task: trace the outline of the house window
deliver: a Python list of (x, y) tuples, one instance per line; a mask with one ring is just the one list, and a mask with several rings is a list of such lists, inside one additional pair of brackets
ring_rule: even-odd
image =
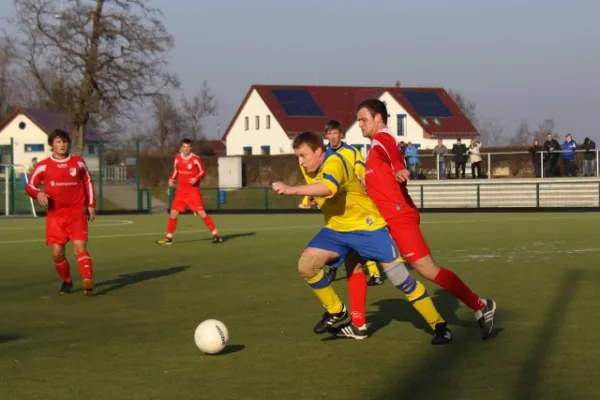
[(429, 125), (429, 121), (425, 118), (420, 119), (422, 120), (423, 124), (427, 126)]
[(267, 115), (266, 118), (266, 129), (270, 129), (270, 124), (271, 126), (270, 121), (271, 123), (270, 116), (271, 115)]
[(26, 153), (37, 152), (44, 152), (45, 146), (44, 148), (44, 144), (25, 144), (24, 146), (24, 150)]
[(260, 118), (261, 117), (257, 116), (255, 118), (255, 129), (258, 130), (260, 129)]
[(433, 120), (436, 126), (437, 124), (437, 126), (441, 125), (441, 124), (438, 118), (434, 118), (434, 120)]
[(406, 114), (397, 114), (397, 136), (406, 136), (404, 123), (405, 122)]
[(246, 131), (249, 130), (249, 117), (245, 117), (245, 129)]
[(261, 146), (261, 155), (270, 155), (270, 146)]
[(247, 156), (252, 155), (252, 147), (248, 146), (249, 147), (244, 147), (243, 150), (243, 155)]
[(95, 145), (93, 144), (88, 144), (88, 154), (92, 155), (95, 154)]
[(18, 126), (20, 128), (18, 129), (24, 130), (26, 127), (26, 123), (22, 121), (21, 121)]

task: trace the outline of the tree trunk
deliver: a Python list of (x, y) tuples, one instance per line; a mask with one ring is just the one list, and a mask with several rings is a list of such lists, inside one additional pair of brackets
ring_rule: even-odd
[(74, 155), (81, 155), (83, 152), (84, 142), (85, 124), (78, 124), (74, 126), (72, 137), (71, 151), (70, 153)]

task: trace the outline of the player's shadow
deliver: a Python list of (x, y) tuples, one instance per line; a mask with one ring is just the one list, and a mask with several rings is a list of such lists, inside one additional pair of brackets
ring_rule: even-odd
[[(226, 235), (221, 235), (222, 238), (224, 242), (243, 237), (253, 236), (256, 235), (256, 232), (247, 232), (243, 233), (237, 233)], [(185, 240), (178, 240), (177, 243), (188, 243), (204, 241), (213, 241), (212, 237), (204, 237), (202, 238), (197, 238)]]
[[(369, 332), (371, 336), (394, 321), (407, 322), (411, 323), (414, 327), (430, 334), (431, 330), (421, 316), (405, 298), (398, 297), (378, 301), (372, 304), (378, 307), (378, 311), (367, 314), (367, 323), (370, 323)], [(466, 321), (459, 319), (456, 313), (460, 307), (459, 301), (453, 296), (442, 289), (437, 289), (435, 293), (432, 295), (432, 299), (437, 309), (446, 322), (450, 325), (465, 327), (473, 326), (474, 321)]]
[(114, 279), (99, 282), (96, 286), (97, 290), (96, 295), (104, 295), (113, 291), (148, 280), (161, 278), (173, 275), (187, 270), (191, 266), (176, 266), (164, 269), (150, 270), (131, 273), (119, 275)]
[(22, 336), (14, 334), (0, 334), (0, 343), (3, 343), (18, 340), (22, 338)]

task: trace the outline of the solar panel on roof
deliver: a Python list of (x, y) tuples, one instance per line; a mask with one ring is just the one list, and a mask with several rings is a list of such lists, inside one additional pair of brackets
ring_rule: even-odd
[(307, 90), (297, 89), (274, 89), (271, 91), (288, 116), (323, 116), (323, 113), (315, 102), (311, 95)]
[(421, 117), (449, 117), (453, 116), (449, 109), (444, 105), (437, 93), (433, 92), (405, 91), (401, 91), (406, 99)]

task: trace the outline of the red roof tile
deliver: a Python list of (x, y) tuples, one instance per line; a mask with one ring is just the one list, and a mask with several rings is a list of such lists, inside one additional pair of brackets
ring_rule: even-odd
[(220, 140), (207, 140), (207, 143), (213, 152), (218, 153), (226, 153), (226, 146), (224, 142)]
[[(224, 135), (223, 140), (227, 138), (230, 131), (253, 91), (256, 90), (288, 136), (292, 137), (304, 131), (322, 132), (327, 121), (333, 119), (340, 121), (346, 130), (356, 121), (356, 106), (362, 101), (368, 98), (378, 98), (386, 91), (390, 93), (423, 128), (432, 137), (474, 137), (479, 135), (474, 126), (460, 110), (443, 88), (420, 88), (331, 86), (279, 85), (253, 85), (249, 90), (243, 102), (236, 113)], [(309, 91), (316, 103), (326, 116), (309, 117), (288, 116), (272, 92), (273, 89), (301, 89)], [(425, 125), (419, 116), (402, 94), (405, 91), (425, 91), (437, 93), (446, 107), (453, 113), (453, 117), (438, 118), (441, 124), (437, 125), (429, 118), (429, 125)]]

